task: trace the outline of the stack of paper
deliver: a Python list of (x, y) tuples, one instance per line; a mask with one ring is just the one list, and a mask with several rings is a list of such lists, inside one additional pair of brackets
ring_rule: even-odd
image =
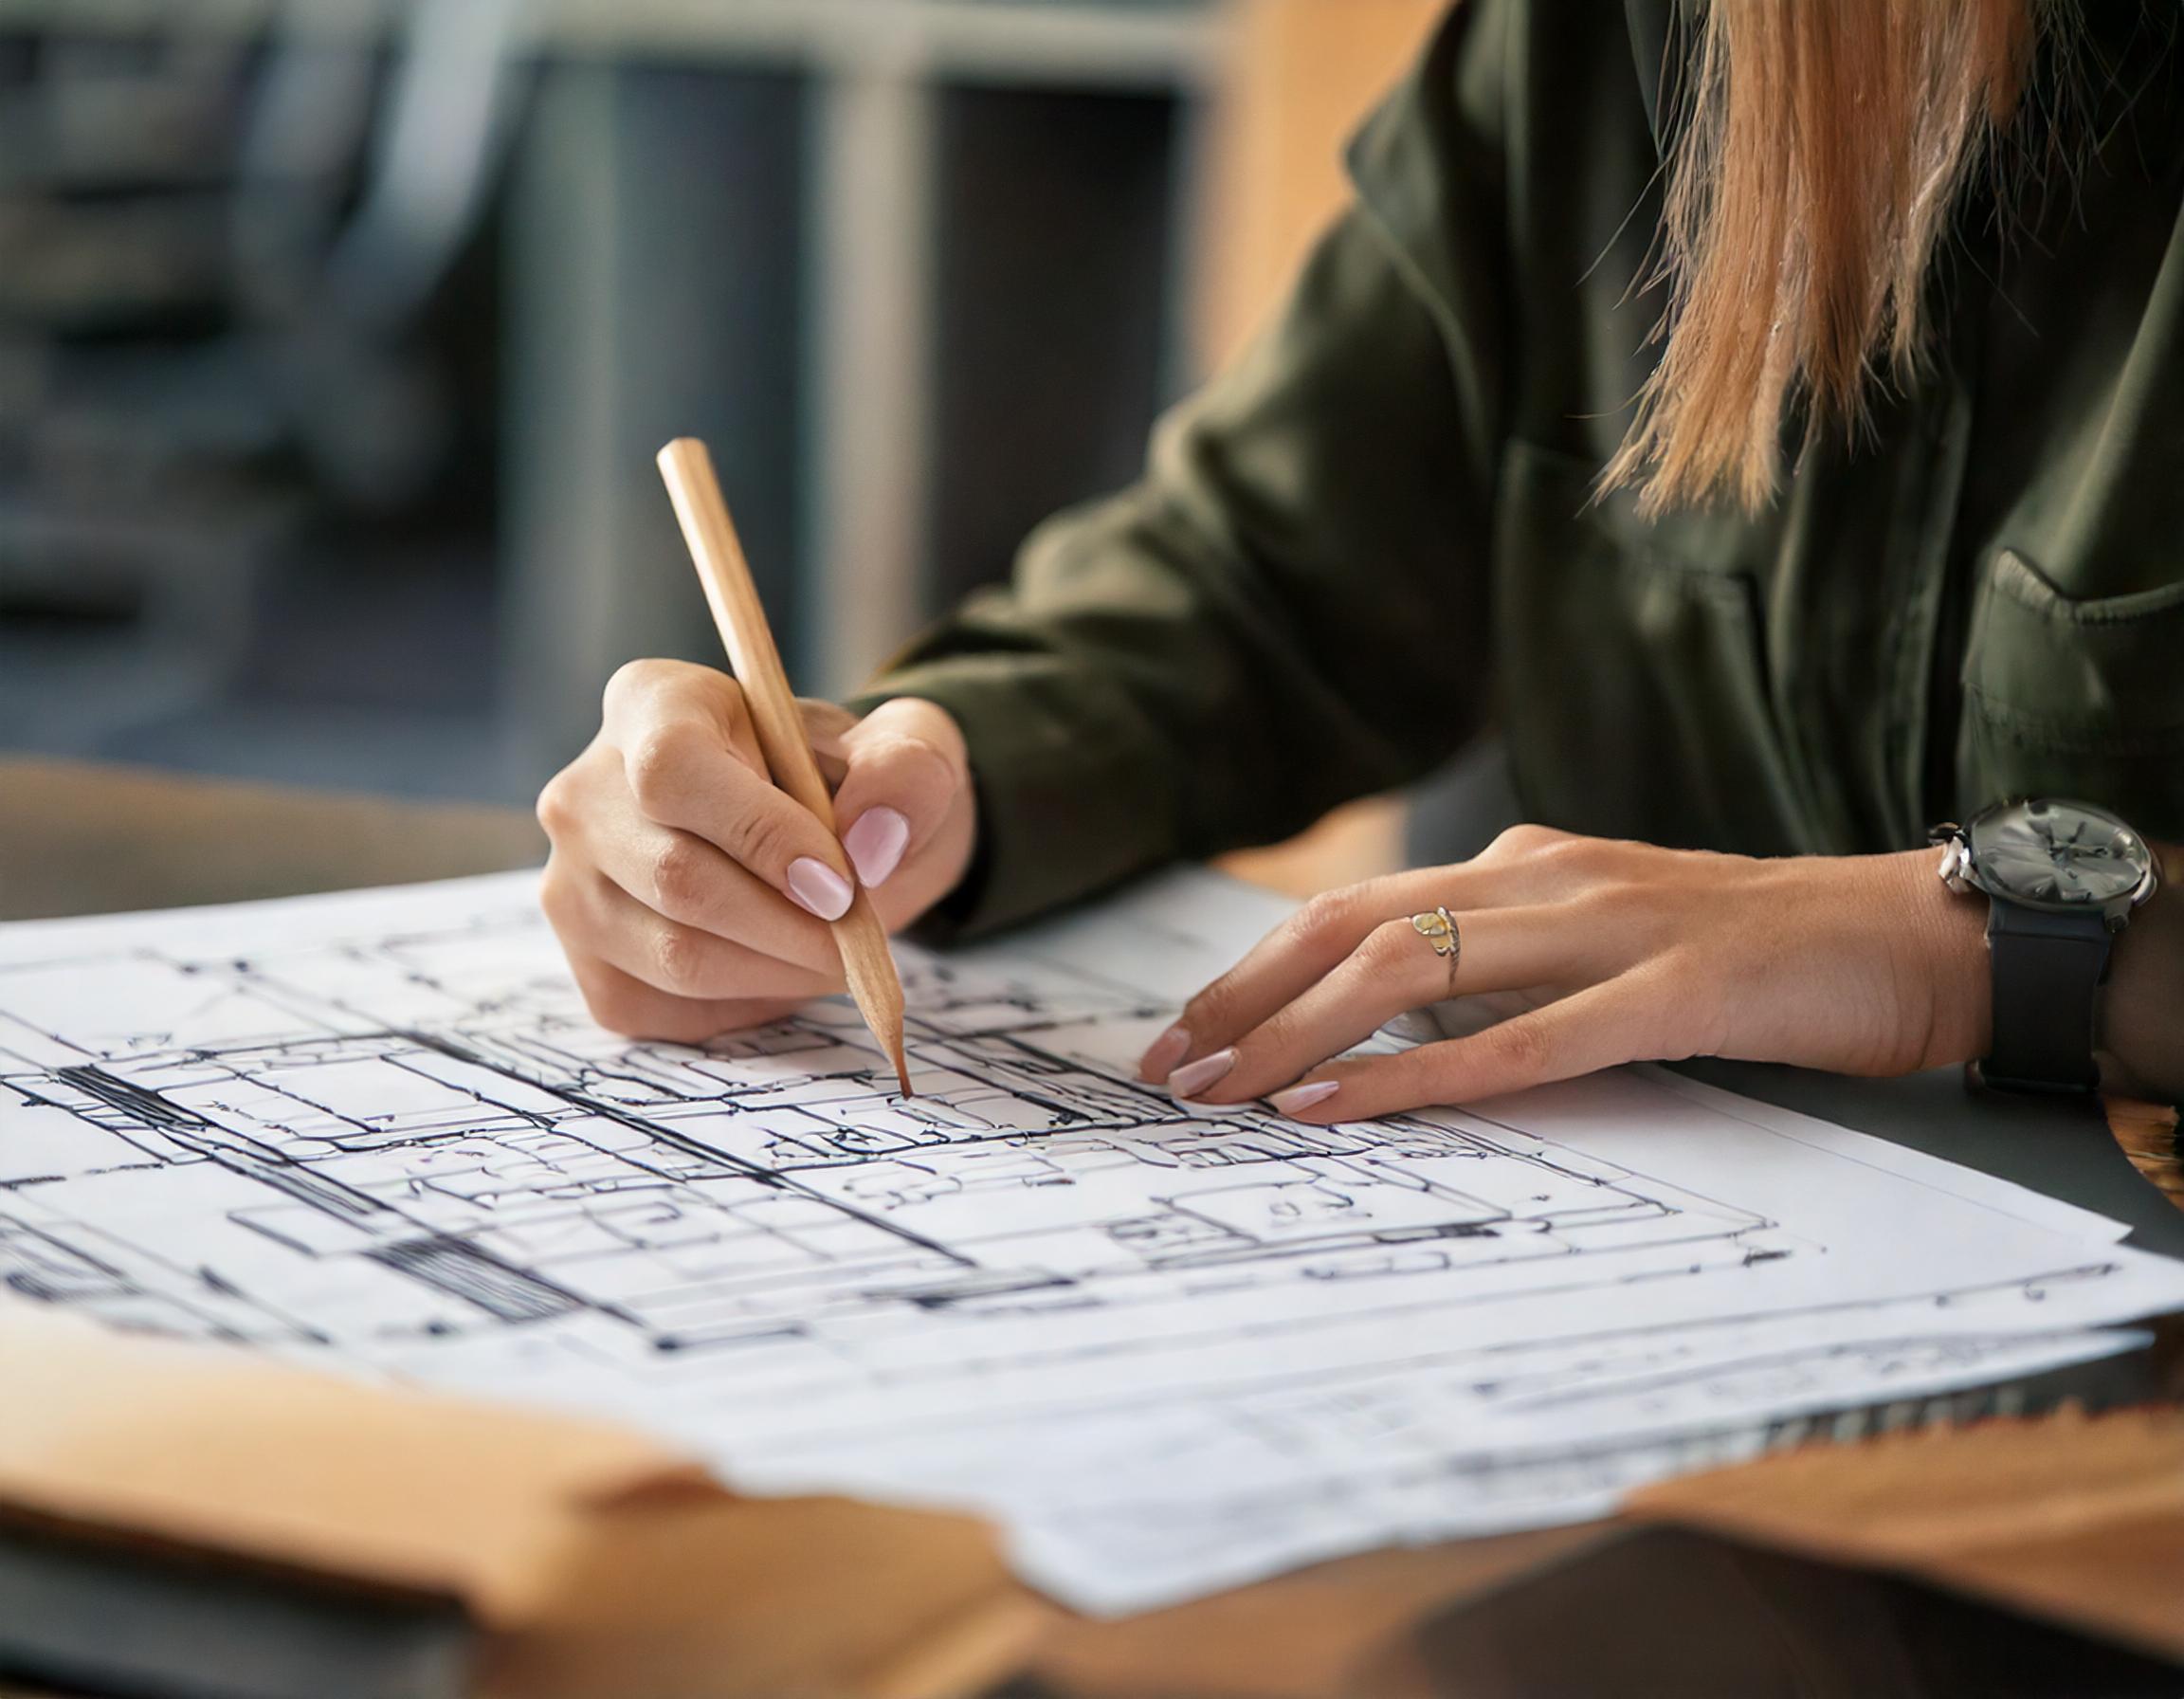
[(1131, 1077), (1136, 1056), (1186, 995), (1279, 916), (1270, 898), (1188, 874), (1075, 921), (957, 958), (902, 952), (918, 1098), (901, 1101), (851, 1009), (829, 1001), (778, 1027), (698, 1049), (627, 1044), (588, 1023), (522, 876), (233, 908), (0, 927), (0, 1285), (118, 1327), (193, 1338), (377, 1379), (570, 1408), (644, 1428), (750, 1490), (839, 1490), (980, 1511), (1002, 1527), (1023, 1574), (1083, 1609), (1138, 1609), (1365, 1545), (1581, 1519), (1661, 1475), (1750, 1452), (1773, 1419), (1931, 1394), (2097, 1357), (2137, 1343), (2110, 1324), (2184, 1305), (2184, 1266), (2119, 1247), (2116, 1223), (1887, 1143), (1644, 1069), (1371, 1124), (1304, 1127), (1262, 1109), (1188, 1111)]

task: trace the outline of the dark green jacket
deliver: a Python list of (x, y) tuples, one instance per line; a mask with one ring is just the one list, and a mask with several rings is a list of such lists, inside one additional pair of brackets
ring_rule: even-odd
[(984, 847), (953, 919), (974, 928), (1006, 923), (1160, 862), (1286, 836), (1338, 801), (1407, 781), (1498, 722), (1528, 817), (1574, 831), (1756, 853), (1873, 851), (1920, 844), (1927, 826), (2007, 793), (2072, 795), (2113, 807), (2153, 838), (2184, 839), (2184, 246), (2175, 19), (2160, 7), (2098, 6), (2075, 168), (2015, 198), (2012, 234), (1974, 196), (1935, 283), (1938, 332), (1930, 371), (1878, 407), (1866, 436), (1809, 450), (1770, 512), (1637, 519), (1626, 496), (1592, 503), (1592, 483), (1628, 424), (1659, 301), (1631, 292), (1655, 233), (1662, 140), (1654, 109), (1674, 1), (1465, 0), (1351, 150), (1357, 202), (1319, 247), (1281, 320), (1242, 362), (1161, 425), (1144, 481), (1119, 496), (1053, 521), (1028, 542), (1012, 587), (976, 599), (911, 647), (875, 692), (932, 697), (962, 722), (980, 788)]

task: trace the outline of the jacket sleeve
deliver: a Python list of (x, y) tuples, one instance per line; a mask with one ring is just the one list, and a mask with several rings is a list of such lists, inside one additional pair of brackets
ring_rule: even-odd
[(910, 694), (942, 704), (964, 727), (979, 795), (978, 864), (935, 930), (984, 932), (1164, 863), (1290, 835), (1337, 803), (1413, 778), (1473, 734), (1486, 714), (1492, 493), (1501, 411), (1502, 174), (1494, 131), (1500, 7), (1473, 0), (1451, 14), (1418, 66), (1352, 144), (1358, 200), (1319, 245), (1278, 321), (1233, 368), (1159, 424), (1142, 481), (1121, 494), (1053, 519), (1028, 540), (1009, 586), (978, 595), (911, 645), (853, 706)]

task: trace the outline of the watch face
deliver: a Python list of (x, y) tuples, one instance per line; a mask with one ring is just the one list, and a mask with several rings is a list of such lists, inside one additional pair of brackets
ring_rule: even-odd
[(1968, 828), (1972, 867), (1978, 883), (1996, 894), (2047, 908), (2096, 908), (2128, 897), (2138, 887), (2152, 865), (2150, 853), (2136, 833), (2116, 816), (2088, 805), (2048, 798), (2005, 804), (1973, 820)]

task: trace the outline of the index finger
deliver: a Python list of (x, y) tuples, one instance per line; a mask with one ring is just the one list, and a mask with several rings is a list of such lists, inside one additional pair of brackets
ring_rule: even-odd
[(739, 687), (725, 674), (678, 662), (633, 663), (617, 673), (606, 692), (605, 733), (622, 756), (624, 775), (639, 812), (657, 824), (685, 831), (709, 842), (796, 904), (825, 921), (839, 919), (850, 907), (854, 889), (847, 858), (835, 837), (808, 811), (775, 787), (767, 773)]
[(1141, 1078), (1161, 1085), (1177, 1065), (1216, 1052), (1270, 1018), (1340, 964), (1380, 925), (1438, 904), (1458, 912), (1512, 906), (1535, 899), (1541, 880), (1525, 868), (1475, 863), (1385, 876), (1314, 898), (1270, 932), (1234, 966), (1190, 999), (1176, 1021), (1148, 1050), (1141, 1064)]
[(1633, 972), (1599, 982), (1472, 1034), (1386, 1054), (1336, 1060), (1268, 1099), (1277, 1111), (1313, 1124), (1373, 1119), (1427, 1105), (1469, 1103), (1570, 1078), (1630, 1061), (1690, 1052), (1663, 1043), (1662, 989), (1652, 977)]
[(686, 831), (717, 846), (742, 867), (823, 921), (836, 921), (850, 908), (854, 890), (846, 854), (817, 818), (722, 744), (716, 731), (683, 721), (655, 727), (636, 748), (624, 752), (624, 769), (638, 808), (655, 823)]

